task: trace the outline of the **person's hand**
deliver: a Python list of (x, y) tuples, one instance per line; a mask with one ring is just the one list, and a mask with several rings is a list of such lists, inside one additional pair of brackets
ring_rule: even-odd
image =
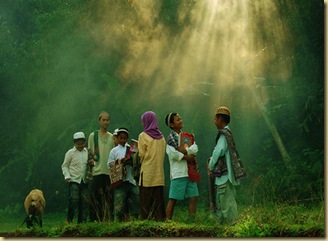
[(212, 172), (209, 168), (209, 164), (211, 157), (207, 159), (207, 172), (208, 176), (212, 175)]
[(122, 159), (122, 163), (125, 165), (132, 165), (132, 159), (130, 158), (126, 158), (126, 157)]
[(185, 155), (187, 155), (187, 151), (184, 147), (180, 146), (178, 147), (178, 151), (184, 154)]
[(208, 164), (207, 166), (207, 173), (209, 177), (212, 173), (211, 170), (210, 171)]
[(90, 165), (94, 166), (95, 162), (94, 159), (90, 159), (89, 162)]
[(72, 182), (71, 181), (71, 178), (68, 178), (64, 180), (68, 183)]
[(192, 155), (185, 155), (184, 158), (187, 162), (189, 164), (195, 164), (196, 162), (196, 158)]

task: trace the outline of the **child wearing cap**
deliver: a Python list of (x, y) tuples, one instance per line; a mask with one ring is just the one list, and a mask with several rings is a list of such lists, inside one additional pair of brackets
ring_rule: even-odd
[[(78, 132), (73, 135), (73, 139), (74, 147), (68, 150), (65, 155), (64, 161), (61, 166), (64, 177), (68, 185), (68, 210), (66, 223), (72, 223), (76, 209), (78, 209), (78, 223), (86, 222), (86, 215), (88, 204), (88, 187), (87, 182), (85, 178), (86, 167), (88, 162), (88, 152), (85, 146), (85, 136), (83, 132)], [(94, 160), (90, 160), (91, 165), (93, 161)]]
[(113, 133), (114, 143), (115, 148), (118, 144), (118, 142), (117, 133), (118, 129), (115, 129)]
[[(215, 175), (216, 194), (216, 207), (217, 209), (214, 215), (220, 224), (230, 223), (236, 220), (238, 215), (237, 209), (236, 196), (236, 187), (240, 184), (238, 179), (242, 177), (245, 174), (238, 172), (241, 170), (235, 168), (232, 164), (232, 157), (230, 153), (231, 149), (234, 145), (231, 132), (228, 126), (230, 122), (230, 110), (226, 107), (222, 106), (217, 109), (215, 116), (214, 123), (219, 131), (216, 140), (216, 145), (213, 152), (208, 164), (209, 170), (213, 176)], [(238, 173), (242, 174), (239, 176), (235, 177)], [(213, 171), (215, 168), (215, 174)]]
[(134, 219), (137, 219), (139, 215), (139, 191), (135, 180), (133, 176), (133, 172), (132, 161), (130, 157), (130, 147), (127, 143), (129, 135), (128, 129), (122, 127), (117, 130), (117, 137), (118, 145), (111, 150), (109, 154), (107, 165), (108, 169), (110, 169), (110, 163), (120, 160), (123, 162), (127, 173), (123, 177), (123, 183), (119, 186), (115, 188), (114, 197), (114, 209), (115, 215), (120, 222), (127, 221), (130, 216)]
[(198, 189), (197, 183), (189, 180), (188, 175), (188, 164), (195, 164), (196, 162), (195, 156), (198, 152), (198, 147), (196, 143), (195, 143), (189, 147), (185, 148), (179, 145), (179, 135), (183, 126), (183, 122), (181, 118), (178, 113), (170, 113), (166, 116), (165, 121), (166, 125), (172, 130), (170, 134), (167, 139), (166, 152), (169, 158), (170, 166), (170, 175), (171, 181), (169, 195), (169, 200), (167, 206), (166, 213), (166, 217), (168, 220), (172, 219), (174, 208), (177, 200), (184, 200), (185, 198), (189, 198), (189, 207), (188, 214), (193, 218), (196, 213), (196, 207), (199, 194)]

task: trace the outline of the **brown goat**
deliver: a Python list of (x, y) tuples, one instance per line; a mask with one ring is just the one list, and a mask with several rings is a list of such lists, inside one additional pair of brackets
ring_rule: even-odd
[(25, 209), (27, 216), (24, 221), (25, 222), (26, 222), (28, 228), (32, 227), (34, 220), (41, 228), (42, 226), (42, 216), (45, 209), (46, 202), (42, 191), (38, 189), (33, 189), (27, 196), (25, 199), (24, 204)]

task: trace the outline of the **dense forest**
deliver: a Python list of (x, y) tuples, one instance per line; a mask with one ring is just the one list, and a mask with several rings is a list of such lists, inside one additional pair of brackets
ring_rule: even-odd
[[(0, 0), (0, 95), (2, 116), (0, 120), (0, 179), (3, 184), (0, 188), (2, 194), (0, 209), (24, 214), (22, 202), (32, 188), (43, 189), (47, 202), (46, 213), (65, 211), (67, 204), (67, 190), (61, 168), (65, 152), (73, 146), (72, 137), (75, 132), (82, 131), (87, 135), (98, 128), (98, 115), (100, 111), (108, 111), (111, 117), (110, 132), (119, 127), (127, 127), (130, 131), (130, 138), (136, 139), (143, 129), (140, 117), (145, 111), (152, 110), (158, 116), (160, 129), (166, 137), (170, 131), (163, 121), (168, 112), (178, 112), (184, 121), (184, 131), (194, 133), (199, 149), (197, 158), (201, 174), (199, 203), (204, 206), (208, 205), (206, 161), (213, 151), (217, 131), (213, 121), (217, 106), (228, 106), (231, 111), (231, 122), (229, 126), (233, 132), (238, 150), (248, 174), (237, 191), (239, 205), (260, 205), (271, 203), (324, 205), (324, 2), (319, 0), (276, 0), (236, 1), (226, 0), (210, 1), (188, 0), (69, 0)], [(165, 157), (166, 194), (169, 186), (169, 163)]]

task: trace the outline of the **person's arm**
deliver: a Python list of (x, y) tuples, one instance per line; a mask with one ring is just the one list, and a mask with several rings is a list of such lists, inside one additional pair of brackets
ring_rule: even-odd
[(215, 165), (218, 161), (218, 159), (219, 157), (224, 155), (226, 150), (227, 150), (227, 141), (225, 136), (223, 135), (221, 135), (214, 150), (212, 154), (212, 156), (209, 162), (209, 169), (212, 170), (213, 170)]
[(167, 144), (166, 147), (166, 152), (170, 160), (177, 161), (181, 161), (185, 155), (179, 151), (174, 148), (174, 147)]
[(166, 147), (166, 152), (170, 160), (174, 161), (178, 161), (185, 160), (189, 163), (191, 163), (191, 164), (195, 162), (195, 157), (192, 155), (184, 154), (181, 152), (175, 149), (174, 147), (167, 144)]
[(143, 133), (141, 133), (140, 135), (139, 133), (138, 142), (138, 153), (140, 162), (141, 164), (143, 160), (146, 153), (147, 147), (147, 146)]
[(64, 176), (66, 182), (70, 182), (71, 178), (71, 176), (69, 170), (69, 166), (71, 162), (71, 154), (69, 150), (65, 155), (65, 157), (61, 167), (62, 168), (62, 172)]
[(190, 155), (196, 156), (198, 152), (198, 147), (195, 141), (194, 144), (193, 144), (189, 147), (186, 148), (187, 154)]
[(93, 132), (89, 135), (88, 142), (88, 149), (89, 147), (93, 154), (94, 152), (95, 154), (94, 147), (94, 138), (93, 134), (94, 136)]
[(109, 170), (110, 168), (110, 162), (116, 161), (115, 160), (115, 155), (114, 151), (115, 153), (114, 149), (112, 149), (109, 154), (108, 161), (107, 162), (107, 166)]

